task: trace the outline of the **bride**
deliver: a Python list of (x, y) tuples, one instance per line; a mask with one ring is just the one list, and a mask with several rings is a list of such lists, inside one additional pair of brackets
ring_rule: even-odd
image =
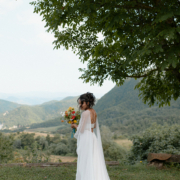
[(95, 103), (95, 98), (93, 94), (91, 93), (85, 93), (87, 94), (82, 94), (77, 100), (79, 104), (81, 110), (85, 110), (84, 111), (81, 115), (81, 119), (80, 120), (79, 125), (73, 124), (71, 126), (72, 128), (76, 128), (77, 130), (74, 136), (77, 140), (77, 150), (76, 150), (78, 157), (77, 161), (77, 165), (76, 180), (110, 180), (106, 167), (105, 163), (103, 150), (102, 147), (101, 137), (99, 127), (97, 116), (97, 115), (94, 109), (92, 109)]

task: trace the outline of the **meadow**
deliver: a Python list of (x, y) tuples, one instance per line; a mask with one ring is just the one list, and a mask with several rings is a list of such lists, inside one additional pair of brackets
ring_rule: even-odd
[[(30, 168), (26, 167), (0, 167), (0, 179), (3, 180), (40, 180), (44, 179), (51, 180), (75, 180), (76, 168), (76, 166), (65, 166), (63, 167), (45, 167), (47, 168), (33, 167)], [(179, 180), (180, 174), (180, 170), (179, 170), (175, 168), (170, 168), (172, 169), (166, 168), (161, 170), (157, 170), (156, 168), (147, 166), (139, 163), (140, 164), (132, 165), (121, 165), (114, 167), (107, 167), (109, 176), (111, 180)]]

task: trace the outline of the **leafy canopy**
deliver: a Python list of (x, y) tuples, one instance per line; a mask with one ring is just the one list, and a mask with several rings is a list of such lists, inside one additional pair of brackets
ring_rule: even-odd
[[(53, 43), (57, 49), (63, 46), (67, 49), (70, 48), (79, 55), (82, 62), (87, 62), (87, 69), (79, 69), (82, 73), (81, 78), (87, 83), (102, 85), (105, 79), (110, 79), (118, 85), (122, 85), (126, 78), (142, 78), (140, 83), (136, 85), (140, 92), (140, 97), (151, 106), (156, 102), (161, 106), (170, 104), (171, 98), (177, 99), (180, 95), (180, 0), (102, 0), (37, 0), (31, 3), (34, 7), (34, 12), (40, 14), (46, 23), (47, 32), (53, 32), (56, 39)], [(100, 40), (99, 36), (100, 34), (104, 35)]]

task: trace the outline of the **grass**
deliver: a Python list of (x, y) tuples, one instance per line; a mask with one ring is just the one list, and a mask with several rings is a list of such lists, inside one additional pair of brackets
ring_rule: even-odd
[(130, 150), (130, 149), (132, 146), (132, 141), (131, 141), (127, 139), (118, 139), (113, 141), (115, 142), (128, 150)]
[[(75, 180), (76, 170), (76, 166), (65, 166), (63, 167), (45, 167), (47, 168), (33, 167), (30, 168), (26, 167), (0, 167), (0, 179), (3, 180), (40, 180), (44, 179), (51, 180)], [(179, 180), (180, 175), (180, 171), (174, 168), (161, 170), (157, 170), (153, 167), (145, 167), (147, 166), (140, 164), (136, 164), (138, 165), (122, 165), (115, 167), (107, 167), (109, 175), (111, 180), (164, 180)]]
[(61, 156), (55, 155), (51, 155), (50, 158), (49, 162), (59, 162), (59, 158), (62, 162), (72, 162), (77, 159), (77, 157), (67, 156)]

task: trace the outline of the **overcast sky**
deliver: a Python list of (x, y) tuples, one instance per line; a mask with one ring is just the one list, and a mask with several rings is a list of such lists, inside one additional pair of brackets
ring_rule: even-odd
[(78, 57), (73, 52), (64, 50), (64, 48), (57, 50), (53, 50), (53, 35), (46, 32), (44, 25), (45, 23), (41, 21), (41, 17), (37, 14), (33, 14), (33, 7), (28, 3), (34, 0), (0, 0), (0, 63), (1, 61), (0, 70), (0, 93), (10, 93), (8, 94), (16, 93), (37, 92), (66, 93), (69, 95), (77, 95), (89, 91), (98, 96), (103, 95), (115, 86), (111, 81), (106, 81), (102, 87), (97, 86), (90, 86), (90, 84), (83, 84), (83, 81), (77, 78), (81, 75), (77, 68), (86, 67), (86, 65), (81, 63)]

